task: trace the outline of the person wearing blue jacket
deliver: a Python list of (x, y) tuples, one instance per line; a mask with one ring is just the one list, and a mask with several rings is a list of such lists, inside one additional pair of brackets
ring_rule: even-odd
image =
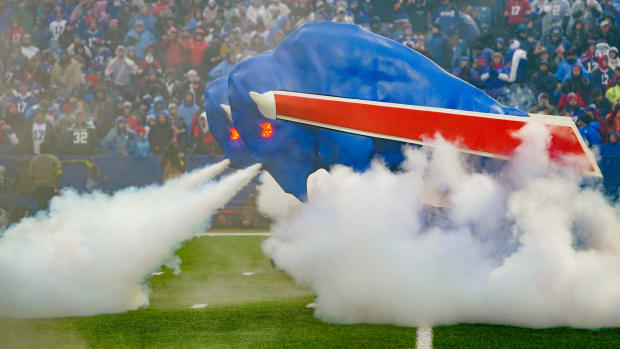
[(430, 51), (432, 56), (432, 60), (446, 70), (450, 70), (452, 67), (452, 61), (453, 49), (447, 37), (439, 30), (439, 26), (435, 23), (432, 27), (430, 36), (426, 42), (426, 46)]
[(491, 63), (484, 73), (482, 74), (480, 78), (483, 83), (484, 89), (492, 98), (497, 99), (505, 96), (505, 88), (510, 78), (510, 73), (509, 68), (504, 65), (503, 56), (499, 53), (495, 53), (492, 57)]
[(109, 131), (100, 143), (101, 149), (104, 154), (125, 156), (134, 155), (136, 148), (136, 135), (134, 131), (126, 127), (126, 122), (125, 118), (118, 116), (115, 121), (115, 127)]
[(600, 148), (600, 155), (603, 157), (607, 157), (616, 156), (620, 157), (620, 144), (618, 141), (619, 137), (617, 132), (610, 132), (608, 135), (608, 139), (606, 143), (603, 144)]
[(209, 72), (209, 76), (213, 79), (216, 79), (228, 75), (232, 70), (236, 64), (236, 54), (232, 51), (228, 53), (227, 59), (222, 61), (218, 64)]
[(589, 74), (586, 70), (581, 63), (579, 63), (576, 56), (576, 52), (572, 49), (569, 49), (567, 52), (566, 60), (559, 63), (558, 69), (555, 74), (556, 79), (560, 82), (563, 83), (572, 76), (572, 70), (573, 66), (580, 66), (582, 75), (587, 79), (589, 79)]
[(602, 142), (602, 138), (599, 130), (601, 126), (599, 122), (595, 120), (587, 113), (580, 115), (577, 124), (579, 131), (583, 138), (587, 143), (589, 147), (601, 146)]
[(193, 94), (188, 92), (184, 97), (184, 99), (180, 106), (177, 108), (178, 114), (184, 121), (187, 129), (191, 129), (191, 125), (193, 120), (194, 115), (200, 111), (199, 106), (195, 103)]
[(136, 52), (136, 56), (142, 59), (144, 58), (146, 49), (153, 44), (157, 42), (157, 39), (154, 34), (145, 29), (144, 21), (138, 19), (135, 23), (135, 28), (128, 33), (125, 38), (125, 43), (129, 46), (133, 46)]

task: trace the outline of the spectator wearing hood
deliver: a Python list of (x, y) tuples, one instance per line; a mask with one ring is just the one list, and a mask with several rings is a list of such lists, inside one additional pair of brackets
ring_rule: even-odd
[(174, 70), (178, 73), (185, 70), (186, 66), (189, 61), (189, 49), (178, 35), (178, 30), (173, 27), (168, 30), (168, 34), (165, 38), (161, 46), (165, 54), (167, 67)]
[(156, 122), (151, 127), (148, 133), (148, 140), (150, 145), (151, 153), (158, 155), (162, 155), (170, 143), (172, 139), (173, 133), (171, 126), (169, 122), (166, 114), (162, 112), (158, 114), (156, 118)]
[(194, 95), (191, 93), (185, 93), (184, 99), (182, 103), (178, 108), (178, 113), (185, 123), (186, 128), (190, 128), (194, 114), (200, 110), (199, 106), (195, 103), (194, 99)]
[(591, 88), (589, 80), (582, 74), (582, 67), (579, 65), (574, 65), (572, 68), (572, 73), (570, 77), (563, 83), (562, 91), (565, 93), (569, 93), (573, 92), (577, 94), (583, 101), (589, 100)]
[(68, 55), (70, 54), (66, 51), (62, 51), (60, 58), (54, 65), (51, 72), (51, 82), (58, 87), (60, 95), (68, 97), (75, 88), (82, 86), (82, 65)]
[(204, 54), (209, 45), (204, 38), (205, 31), (201, 29), (196, 29), (193, 37), (190, 41), (187, 46), (190, 54), (190, 63), (194, 69), (199, 69), (203, 59)]
[[(620, 102), (620, 78), (615, 78), (615, 85), (609, 87), (606, 92), (605, 95), (611, 104), (615, 104), (619, 102)], [(616, 67), (615, 72), (615, 76), (620, 75), (620, 67)]]
[(614, 70), (620, 66), (620, 59), (618, 56), (618, 50), (616, 47), (612, 47), (608, 50), (609, 66), (612, 70)]
[(599, 25), (600, 29), (597, 34), (599, 38), (604, 39), (606, 43), (607, 43), (611, 46), (619, 47), (620, 43), (620, 31), (616, 27), (612, 25), (611, 21), (606, 19), (601, 21)]
[(558, 115), (558, 111), (554, 106), (549, 103), (549, 94), (543, 92), (538, 95), (537, 101), (538, 101), (537, 105), (532, 108), (529, 112), (532, 113), (537, 114), (554, 115)]
[(153, 115), (157, 116), (161, 113), (164, 113), (168, 119), (169, 115), (166, 105), (166, 101), (161, 97), (155, 97), (154, 99), (151, 107), (147, 113), (149, 115)]
[(590, 80), (592, 88), (606, 89), (612, 74), (612, 70), (609, 69), (609, 59), (607, 55), (603, 55), (605, 56), (600, 57), (598, 67), (594, 70), (590, 76)]
[(137, 131), (138, 138), (136, 144), (136, 149), (135, 156), (140, 157), (146, 157), (151, 155), (150, 149), (150, 145), (147, 138), (146, 137), (146, 132), (144, 127), (139, 127)]
[(616, 157), (620, 157), (620, 146), (619, 137), (618, 133), (614, 132), (610, 132), (607, 137), (607, 142), (603, 144), (600, 148), (600, 155), (603, 157), (612, 156)]
[(431, 30), (431, 34), (426, 42), (426, 47), (430, 50), (433, 60), (438, 64), (445, 69), (450, 70), (452, 63), (452, 52), (453, 50), (448, 39), (440, 30), (439, 25), (433, 25)]
[(209, 130), (209, 126), (207, 121), (207, 117), (205, 112), (199, 114), (197, 121), (193, 122), (192, 129), (192, 141), (193, 149), (192, 153), (195, 154), (214, 156), (221, 154), (221, 149), (219, 145)]
[(578, 117), (577, 126), (579, 131), (581, 135), (586, 142), (589, 147), (593, 147), (598, 146), (602, 144), (602, 138), (599, 132), (600, 127), (600, 123), (593, 119), (592, 115), (593, 111), (589, 109), (587, 112)]
[(229, 52), (227, 59), (222, 61), (218, 64), (209, 72), (209, 76), (214, 79), (228, 75), (232, 70), (236, 64), (236, 54), (233, 52)]
[(499, 53), (495, 53), (492, 57), (491, 63), (485, 72), (480, 76), (485, 90), (491, 97), (497, 99), (501, 97), (505, 97), (505, 88), (509, 80), (509, 70), (503, 63), (503, 56)]
[(556, 79), (562, 83), (572, 76), (574, 66), (579, 66), (581, 74), (586, 78), (589, 78), (589, 75), (583, 66), (577, 61), (576, 56), (576, 51), (570, 48), (567, 52), (567, 57), (565, 61), (563, 61), (559, 64), (558, 69), (555, 74)]
[(568, 35), (570, 36), (572, 33), (572, 29), (577, 21), (583, 22), (586, 28), (595, 28), (596, 24), (596, 19), (598, 19), (602, 13), (602, 8), (599, 1), (585, 0), (575, 0), (572, 5), (570, 19), (568, 25)]
[(135, 23), (135, 28), (126, 34), (125, 41), (126, 45), (134, 47), (136, 54), (138, 58), (143, 59), (145, 55), (147, 48), (156, 43), (157, 43), (157, 39), (155, 35), (145, 28), (145, 23), (141, 20), (137, 20)]
[(149, 14), (149, 10), (147, 6), (141, 6), (140, 13), (136, 15), (129, 20), (128, 27), (131, 28), (135, 28), (137, 23), (141, 21), (144, 27), (145, 31), (149, 32), (156, 37), (158, 37), (159, 33), (157, 29), (157, 21), (155, 17)]
[(126, 50), (124, 46), (118, 46), (116, 50), (116, 55), (107, 65), (104, 73), (106, 77), (112, 81), (117, 90), (115, 91), (117, 95), (122, 94), (126, 96), (132, 96), (133, 94), (129, 89), (132, 83), (132, 76), (138, 74), (139, 69), (136, 63), (126, 56)]
[(541, 61), (538, 66), (538, 71), (532, 75), (529, 81), (529, 87), (533, 89), (534, 93), (539, 95), (544, 92), (548, 97), (553, 95), (553, 93), (557, 85), (557, 81), (554, 76), (549, 70), (549, 63), (546, 61)]
[(595, 107), (596, 111), (595, 115), (597, 120), (601, 123), (601, 132), (605, 135), (608, 131), (607, 123), (603, 121), (605, 117), (611, 110), (611, 103), (605, 98), (601, 89), (599, 88), (594, 88), (592, 91), (592, 105)]
[(578, 20), (570, 27), (568, 38), (569, 41), (581, 51), (585, 50), (590, 34), (584, 26), (583, 22)]
[(480, 78), (477, 72), (470, 65), (467, 56), (459, 57), (458, 63), (456, 67), (453, 71), (452, 74), (469, 83), (477, 87), (480, 83)]
[(134, 131), (127, 128), (126, 125), (126, 120), (120, 116), (115, 119), (115, 127), (109, 131), (100, 143), (101, 149), (104, 154), (124, 156), (132, 155), (135, 153), (136, 135)]
[(576, 93), (572, 92), (566, 95), (558, 104), (559, 107), (562, 108), (561, 115), (564, 116), (571, 117), (576, 124), (578, 119), (581, 115), (585, 114), (585, 110), (583, 108), (584, 103)]

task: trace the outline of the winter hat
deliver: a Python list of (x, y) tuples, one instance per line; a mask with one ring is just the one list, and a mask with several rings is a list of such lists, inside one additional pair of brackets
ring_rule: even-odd
[(577, 96), (576, 93), (572, 92), (568, 94), (567, 97), (567, 101), (573, 99), (577, 100)]
[(177, 104), (173, 103), (170, 103), (168, 107), (168, 110), (171, 111), (173, 109), (177, 108)]

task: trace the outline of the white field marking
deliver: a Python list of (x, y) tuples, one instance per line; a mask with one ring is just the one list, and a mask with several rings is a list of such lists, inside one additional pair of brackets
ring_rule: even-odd
[(417, 329), (416, 344), (416, 348), (419, 349), (432, 349), (432, 327), (420, 327)]
[(154, 272), (153, 271), (152, 276), (157, 276), (162, 275), (165, 273), (163, 272)]
[(195, 304), (191, 306), (190, 309), (200, 309), (204, 308), (208, 306), (208, 304)]
[(241, 274), (244, 276), (250, 276), (254, 275), (254, 272), (245, 272)]
[(306, 308), (309, 308), (314, 309), (318, 307), (318, 304), (316, 303), (310, 303), (306, 305)]
[(196, 237), (225, 237), (252, 236), (271, 236), (271, 233), (200, 233), (193, 235)]

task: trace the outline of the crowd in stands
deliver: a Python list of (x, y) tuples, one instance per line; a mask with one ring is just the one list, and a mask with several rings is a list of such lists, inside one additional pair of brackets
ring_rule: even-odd
[(599, 147), (602, 155), (620, 155), (618, 136), (620, 129), (620, 0), (222, 0), (0, 0), (0, 154), (107, 154), (141, 156), (165, 154), (170, 146), (197, 154), (216, 154), (221, 151), (210, 133), (202, 108), (204, 86), (208, 81), (228, 74), (237, 62), (275, 47), (291, 32), (306, 23), (328, 21), (355, 24), (401, 43), (433, 60), (447, 71), (480, 88), (503, 103), (536, 113), (561, 115), (572, 118), (591, 147)]

